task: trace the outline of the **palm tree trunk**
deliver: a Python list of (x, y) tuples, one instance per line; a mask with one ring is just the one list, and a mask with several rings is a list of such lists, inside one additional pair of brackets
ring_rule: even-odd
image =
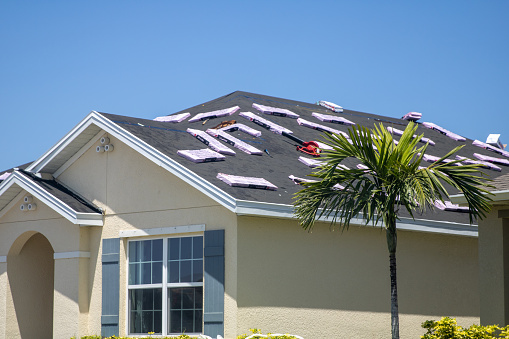
[(389, 249), (390, 269), (391, 293), (391, 325), (392, 339), (399, 339), (399, 320), (398, 301), (396, 267), (396, 251), (397, 239), (396, 222), (395, 218), (390, 218), (389, 224), (386, 230), (388, 249)]

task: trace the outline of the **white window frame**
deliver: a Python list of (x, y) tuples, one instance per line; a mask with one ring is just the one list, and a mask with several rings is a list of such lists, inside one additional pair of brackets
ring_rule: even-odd
[[(130, 313), (129, 294), (130, 290), (139, 289), (147, 289), (162, 288), (162, 331), (161, 335), (151, 335), (154, 337), (167, 337), (175, 334), (168, 334), (168, 288), (191, 287), (202, 287), (203, 295), (204, 297), (204, 282), (168, 283), (168, 241), (172, 238), (181, 238), (202, 236), (204, 245), (204, 233), (195, 231), (196, 227), (191, 229), (195, 232), (190, 233), (168, 234), (164, 236), (151, 237), (143, 236), (136, 236), (129, 238), (127, 242), (126, 275), (126, 332), (128, 337), (136, 337), (140, 335), (146, 335), (146, 333), (130, 333)], [(162, 282), (159, 284), (148, 284), (130, 285), (129, 282), (129, 259), (130, 243), (132, 242), (150, 240), (157, 240), (162, 238), (163, 242), (163, 249)], [(139, 230), (135, 235), (147, 235), (147, 232), (142, 232), (146, 230)], [(126, 235), (126, 234), (133, 235), (134, 232), (129, 232), (121, 231), (121, 234)], [(187, 335), (199, 335), (204, 333), (192, 332)], [(204, 312), (202, 307), (202, 331), (203, 329), (203, 316)], [(204, 300), (202, 300), (202, 305), (203, 305)], [(188, 226), (180, 226), (184, 227)]]

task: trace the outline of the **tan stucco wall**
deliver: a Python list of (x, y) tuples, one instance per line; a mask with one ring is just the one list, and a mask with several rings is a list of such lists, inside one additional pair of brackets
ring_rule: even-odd
[[(236, 267), (236, 218), (234, 214), (186, 183), (150, 161), (138, 153), (109, 135), (111, 142), (115, 147), (113, 152), (103, 153), (95, 152), (95, 145), (85, 153), (58, 178), (62, 182), (106, 211), (104, 227), (87, 227), (90, 247), (89, 290), (90, 297), (88, 325), (90, 334), (100, 334), (102, 278), (101, 263), (102, 238), (119, 238), (119, 231), (129, 230), (205, 224), (207, 230), (218, 229), (225, 229), (226, 245), (226, 267)], [(229, 337), (235, 336), (237, 327), (236, 322), (236, 279), (235, 270), (229, 269), (225, 278), (225, 333)], [(127, 304), (126, 260), (127, 250), (127, 238), (121, 242), (120, 269), (120, 334), (126, 334)]]
[[(389, 264), (385, 235), (379, 228), (367, 227), (352, 227), (346, 232), (330, 232), (327, 225), (318, 225), (311, 234), (303, 231), (295, 221), (248, 217), (238, 217), (238, 333), (244, 333), (254, 327), (270, 332), (288, 332), (300, 335), (307, 339), (327, 337), (342, 338), (390, 338), (390, 303)], [(424, 333), (420, 325), (425, 320), (448, 316), (457, 317), (460, 323), (467, 325), (479, 321), (477, 239), (471, 238), (400, 231), (398, 235), (398, 282), (401, 334), (402, 338), (418, 337)]]

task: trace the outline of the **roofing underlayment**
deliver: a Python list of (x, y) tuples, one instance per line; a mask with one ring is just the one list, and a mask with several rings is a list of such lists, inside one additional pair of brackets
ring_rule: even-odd
[[(302, 186), (293, 184), (295, 180), (312, 180), (308, 175), (314, 170), (310, 167), (321, 157), (312, 157), (297, 150), (301, 142), (322, 141), (322, 129), (347, 133), (350, 124), (362, 125), (370, 128), (382, 122), (385, 128), (392, 127), (395, 139), (399, 139), (398, 132), (404, 130), (409, 121), (398, 118), (387, 117), (345, 109), (339, 113), (320, 105), (243, 92), (234, 92), (222, 97), (173, 114), (189, 113), (174, 119), (159, 117), (157, 121), (104, 113), (98, 113), (120, 128), (132, 134), (174, 161), (236, 199), (240, 200), (291, 205), (293, 196)], [(427, 124), (428, 128), (419, 122), (417, 131), (434, 143), (429, 145), (426, 154), (440, 158), (456, 146), (465, 145), (457, 154), (462, 157), (496, 163), (501, 170), (482, 169), (492, 178), (509, 173), (508, 163), (502, 152), (497, 153), (472, 144), (473, 140), (469, 139), (462, 141), (461, 137), (435, 124)], [(447, 208), (415, 217), (421, 219), (468, 223), (468, 215), (451, 211)], [(230, 186), (224, 179), (232, 176), (264, 179), (272, 185), (270, 189), (262, 189), (255, 184), (250, 187)], [(245, 148), (236, 152), (231, 149), (237, 140), (251, 147), (248, 153)], [(221, 129), (223, 133), (206, 132), (227, 120), (229, 125)], [(215, 153), (203, 154), (198, 151), (208, 147), (224, 155), (224, 160)], [(342, 163), (349, 168), (356, 168), (359, 162), (349, 158)], [(428, 162), (423, 161), (421, 166), (429, 166)], [(327, 119), (329, 115), (339, 119)], [(452, 189), (451, 194), (458, 193)], [(405, 211), (402, 216), (408, 216)], [(220, 134), (224, 137), (216, 138)]]

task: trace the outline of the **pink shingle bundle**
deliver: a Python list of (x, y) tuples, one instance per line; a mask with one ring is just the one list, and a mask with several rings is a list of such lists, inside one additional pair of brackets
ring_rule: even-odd
[(509, 160), (505, 159), (487, 156), (481, 154), (475, 153), (474, 152), (474, 157), (478, 159), (486, 162), (495, 163), (507, 166), (509, 166)]
[[(391, 134), (401, 136), (404, 132), (404, 131), (388, 126), (387, 129)], [(428, 143), (433, 146), (435, 146), (435, 142), (428, 138), (422, 137), (420, 140), (420, 142), (424, 143)], [(413, 135), (413, 138), (416, 138), (417, 136), (418, 135)]]
[(406, 114), (402, 117), (403, 120), (416, 121), (422, 118), (422, 113), (416, 112), (410, 112)]
[(321, 142), (317, 141), (315, 141), (318, 146), (321, 150), (331, 150), (334, 148), (330, 146)]
[(482, 142), (478, 140), (474, 140), (472, 144), (474, 145), (485, 149), (496, 153), (502, 155), (506, 157), (509, 157), (509, 152), (493, 146)]
[(299, 117), (299, 115), (287, 109), (272, 107), (254, 103), (253, 102), (252, 107), (263, 113), (276, 116), (286, 117), (293, 118), (295, 119)]
[(217, 161), (221, 161), (225, 160), (225, 156), (221, 154), (210, 149), (201, 149), (199, 150), (181, 150), (177, 151), (177, 154), (183, 157), (196, 163), (211, 162)]
[(369, 170), (369, 167), (363, 164), (359, 164), (355, 166), (359, 169), (365, 170)]
[(193, 129), (188, 128), (187, 131), (189, 133), (205, 144), (213, 150), (222, 154), (235, 155), (236, 153), (232, 150), (229, 148), (225, 146), (220, 142), (215, 139), (204, 131)]
[(300, 156), (298, 159), (301, 162), (307, 166), (311, 168), (314, 168), (322, 165), (323, 163), (323, 161), (321, 161), (313, 159)]
[(290, 134), (294, 133), (292, 131), (284, 127), (267, 120), (251, 112), (240, 112), (239, 115), (249, 120), (258, 125), (275, 133), (281, 135), (283, 131), (284, 132)]
[(326, 101), (318, 101), (317, 104), (328, 109), (337, 113), (339, 113), (343, 112), (343, 107), (340, 106), (334, 103)]
[[(438, 161), (440, 158), (438, 157), (426, 154), (424, 154), (423, 159), (424, 161), (433, 163), (434, 162)], [(449, 163), (453, 161), (455, 161), (450, 159), (445, 159), (441, 161), (445, 163)], [(452, 165), (456, 166), (460, 166), (462, 165), (458, 162)], [(417, 154), (420, 155), (420, 153)]]
[(203, 121), (204, 120), (211, 119), (219, 117), (228, 116), (233, 114), (239, 110), (240, 108), (239, 106), (235, 106), (230, 108), (203, 113), (199, 113), (189, 120), (189, 122)]
[(237, 123), (230, 125), (219, 129), (219, 130), (228, 131), (228, 132), (240, 130), (241, 131), (255, 137), (260, 137), (262, 133), (261, 132), (261, 131), (256, 130), (244, 124), (240, 123)]
[(447, 130), (447, 129), (441, 127), (433, 123), (427, 122), (423, 122), (422, 125), (430, 129), (436, 130), (437, 131), (445, 135), (454, 140), (460, 141), (464, 141), (466, 140), (465, 138)]
[(464, 157), (457, 155), (456, 154), (456, 159), (461, 160), (462, 160), (463, 163), (468, 164), (478, 164), (485, 168), (501, 172), (501, 168), (495, 165), (488, 162), (482, 161), (478, 161), (474, 160)]
[(164, 122), (177, 123), (181, 122), (188, 118), (191, 114), (187, 112), (188, 113), (183, 113), (166, 116), (158, 117), (153, 120), (155, 121)]
[(297, 121), (299, 125), (314, 129), (321, 131), (324, 131), (333, 134), (338, 134), (343, 135), (348, 139), (349, 137), (347, 133), (331, 128), (330, 127), (314, 123), (298, 117)]
[(6, 172), (7, 173), (3, 173), (1, 176), (0, 174), (0, 180), (4, 180), (8, 178), (11, 173), (10, 172)]
[(235, 137), (230, 135), (226, 132), (221, 130), (211, 129), (206, 129), (206, 133), (217, 138), (222, 141), (235, 147), (246, 153), (256, 155), (262, 155), (263, 152), (241, 140)]
[(277, 190), (277, 186), (274, 185), (265, 179), (263, 178), (238, 176), (221, 173), (217, 173), (217, 178), (231, 186), (236, 187), (241, 187), (262, 189), (269, 190)]
[[(304, 179), (305, 178), (296, 177), (290, 174), (289, 179), (292, 180), (295, 184), (299, 184), (311, 182), (317, 182), (316, 180)], [(336, 184), (332, 187), (335, 189), (343, 190), (345, 187), (339, 184)]]
[(467, 207), (460, 207), (459, 205), (451, 203), (450, 201), (446, 201), (442, 202), (438, 200), (436, 200), (434, 206), (435, 204), (435, 207), (441, 210), (457, 212), (462, 212), (467, 213), (469, 212), (469, 208)]
[(319, 120), (324, 122), (328, 122), (333, 123), (345, 125), (355, 125), (355, 123), (349, 120), (342, 117), (329, 115), (317, 113), (313, 112), (312, 115), (313, 116)]

